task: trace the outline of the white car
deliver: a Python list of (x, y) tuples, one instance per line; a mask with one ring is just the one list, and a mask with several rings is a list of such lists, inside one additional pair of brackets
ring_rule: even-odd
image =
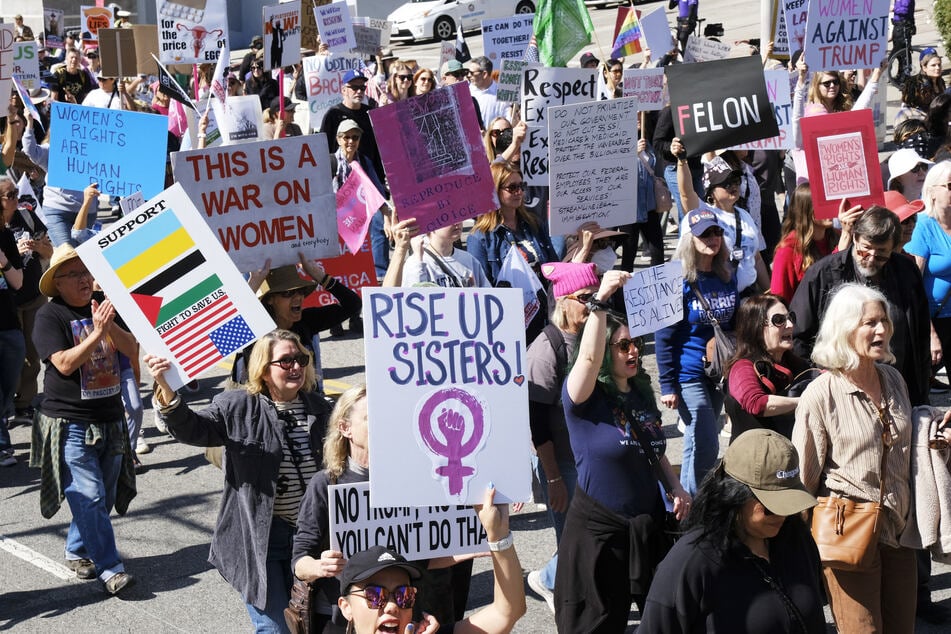
[(536, 4), (531, 0), (413, 0), (401, 6), (391, 13), (387, 19), (393, 23), (391, 39), (406, 40), (423, 40), (427, 39), (446, 40), (455, 38), (457, 26), (461, 24), (463, 31), (481, 29), (481, 20), (507, 17), (517, 13), (534, 13)]

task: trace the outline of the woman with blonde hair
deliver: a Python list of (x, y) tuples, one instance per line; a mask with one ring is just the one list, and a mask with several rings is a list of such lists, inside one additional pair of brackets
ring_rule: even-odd
[(385, 105), (406, 99), (412, 95), (413, 83), (413, 72), (407, 64), (399, 60), (397, 60), (390, 65), (389, 74), (386, 84), (386, 92), (381, 96), (380, 105)]

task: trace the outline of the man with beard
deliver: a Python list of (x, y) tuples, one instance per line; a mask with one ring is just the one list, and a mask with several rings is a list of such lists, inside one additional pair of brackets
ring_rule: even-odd
[(901, 235), (901, 226), (897, 216), (884, 207), (872, 206), (853, 225), (853, 243), (847, 250), (834, 253), (820, 260), (808, 269), (790, 304), (790, 310), (797, 318), (794, 333), (794, 351), (800, 356), (809, 359), (830, 295), (842, 283), (852, 282), (874, 287), (881, 291), (889, 301), (890, 316), (895, 328), (890, 345), (896, 358), (894, 365), (905, 377), (912, 406), (927, 404), (931, 374), (930, 341), (930, 315), (920, 272), (910, 259), (896, 251)]

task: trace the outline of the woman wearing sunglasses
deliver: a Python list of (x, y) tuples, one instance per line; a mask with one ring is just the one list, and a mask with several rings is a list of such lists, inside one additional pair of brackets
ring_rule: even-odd
[(420, 68), (413, 76), (411, 92), (411, 96), (421, 95), (430, 92), (436, 88), (436, 83), (433, 71), (427, 68)]
[(204, 447), (224, 446), (224, 490), (208, 559), (242, 597), (257, 632), (287, 632), (283, 611), (290, 599), (292, 543), (300, 504), (308, 483), (320, 464), (329, 408), (322, 396), (314, 390), (316, 380), (311, 355), (295, 333), (278, 329), (257, 340), (250, 354), (248, 383), (244, 388), (226, 391), (216, 396), (209, 407), (196, 413), (176, 395), (164, 377), (171, 363), (164, 358), (146, 354), (144, 360), (156, 382), (153, 400), (170, 433), (183, 443)]
[(414, 76), (412, 71), (408, 65), (401, 61), (397, 60), (389, 68), (389, 74), (386, 84), (386, 92), (382, 94), (379, 105), (385, 105), (406, 99), (412, 95), (413, 83)]

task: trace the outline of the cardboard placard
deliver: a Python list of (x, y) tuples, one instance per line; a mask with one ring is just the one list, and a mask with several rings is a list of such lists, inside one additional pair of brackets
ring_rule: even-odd
[(0, 99), (7, 100), (11, 94), (13, 88), (12, 81), (14, 64), (13, 60), (15, 43), (14, 40), (14, 29), (12, 23), (0, 23)]
[(525, 50), (533, 33), (534, 14), (518, 14), (511, 17), (487, 20), (481, 20), (484, 55), (493, 63), (493, 69), (500, 69), (502, 60), (521, 60)]
[(114, 17), (112, 9), (105, 7), (101, 6), (80, 6), (80, 26), (82, 43), (84, 47), (96, 47), (98, 40), (98, 30), (112, 27), (114, 22)]
[(102, 71), (106, 77), (124, 77), (137, 75), (137, 66), (136, 49), (133, 30), (124, 28), (100, 29), (99, 36), (99, 52)]
[(268, 70), (278, 70), (298, 63), (301, 59), (301, 0), (294, 0), (276, 5), (262, 7), (263, 18), (264, 68)]
[(791, 116), (792, 112), (791, 97), (789, 74), (785, 69), (765, 70), (764, 75), (769, 100), (773, 107), (776, 120), (780, 133), (776, 136), (734, 146), (730, 149), (762, 150), (793, 149), (792, 128), (793, 124)]
[(39, 61), (37, 57), (37, 46), (35, 42), (32, 41), (28, 42), (16, 42), (13, 46), (11, 75), (17, 77), (20, 81), (29, 91), (40, 87), (40, 80)]
[(786, 23), (784, 14), (782, 10), (782, 4), (783, 0), (773, 0), (772, 15), (773, 19), (770, 28), (770, 38), (774, 43), (773, 51), (770, 57), (783, 60), (789, 59), (791, 53)]
[(622, 93), (624, 97), (632, 97), (636, 98), (639, 110), (650, 111), (657, 111), (662, 109), (668, 101), (668, 95), (664, 80), (664, 68), (656, 68), (634, 69), (626, 68), (623, 73), (623, 84)]
[(840, 0), (809, 0), (806, 28), (806, 42), (804, 50), (804, 59), (811, 72), (848, 68), (865, 69), (878, 67), (887, 53), (889, 25), (890, 0), (857, 0), (844, 2)]
[(330, 3), (331, 0), (306, 0), (306, 3), (302, 2), (301, 15), (302, 30), (301, 31), (301, 47), (304, 49), (317, 50), (319, 46), (319, 35), (316, 18), (314, 11), (312, 10), (313, 6), (322, 6)]
[(632, 272), (632, 276), (625, 284), (622, 290), (631, 338), (653, 333), (660, 329), (683, 320), (683, 273), (681, 260), (673, 260), (667, 263)]
[[(179, 0), (175, 2), (156, 0), (157, 7), (159, 58), (164, 64), (190, 64), (216, 63), (222, 49), (226, 48), (229, 30), (225, 0)], [(179, 8), (184, 5), (191, 10), (183, 11)]]

